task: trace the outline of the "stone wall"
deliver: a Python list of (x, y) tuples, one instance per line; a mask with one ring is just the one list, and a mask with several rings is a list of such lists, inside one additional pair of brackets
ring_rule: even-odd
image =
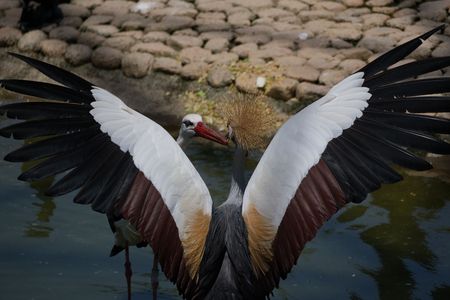
[[(146, 83), (156, 80), (167, 81), (160, 90), (166, 89), (171, 90), (169, 84), (174, 84), (177, 91), (188, 87), (185, 82), (203, 83), (214, 89), (237, 89), (244, 92), (253, 92), (261, 90), (273, 98), (294, 106), (303, 100), (313, 100), (327, 92), (329, 87), (356, 70), (381, 53), (442, 23), (449, 23), (450, 0), (427, 1), (413, 0), (396, 1), (392, 0), (351, 0), (329, 1), (303, 0), (204, 0), (191, 1), (171, 0), (132, 1), (110, 0), (72, 0), (70, 4), (59, 5), (65, 17), (58, 26), (54, 24), (41, 29), (23, 33), (16, 29), (21, 10), (19, 0), (1, 0), (0, 8), (0, 52), (16, 51), (56, 61), (73, 70), (80, 70), (88, 76), (94, 74), (109, 79), (104, 81), (108, 88), (108, 82), (123, 82), (121, 78), (143, 78)], [(423, 44), (408, 60), (450, 55), (450, 28), (443, 34), (435, 35)], [(138, 88), (140, 84), (131, 79), (126, 79), (127, 85)], [(141, 84), (142, 89), (151, 88), (148, 84)], [(168, 77), (156, 74), (171, 74)], [(443, 75), (439, 72), (433, 75)], [(256, 84), (258, 77), (260, 85)]]

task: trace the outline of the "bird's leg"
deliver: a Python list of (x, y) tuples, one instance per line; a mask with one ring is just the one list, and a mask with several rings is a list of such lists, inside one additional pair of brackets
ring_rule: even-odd
[(125, 248), (125, 258), (126, 260), (124, 265), (125, 267), (125, 275), (127, 283), (127, 286), (128, 300), (131, 300), (131, 282), (132, 272), (131, 265), (129, 257), (129, 248), (128, 243), (127, 241)]
[(154, 258), (151, 276), (152, 289), (153, 295), (153, 300), (157, 300), (157, 291), (159, 284), (158, 276), (159, 272), (158, 265), (158, 258), (156, 254), (154, 254)]

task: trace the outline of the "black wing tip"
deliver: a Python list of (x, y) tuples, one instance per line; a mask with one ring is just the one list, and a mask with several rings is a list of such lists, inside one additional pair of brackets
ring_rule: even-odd
[(40, 178), (34, 178), (28, 174), (26, 173), (28, 172), (25, 172), (21, 174), (16, 178), (20, 181), (29, 182), (39, 179)]
[(4, 158), (5, 161), (10, 162), (22, 162), (26, 161), (19, 155), (16, 155), (16, 151), (15, 151), (8, 153)]

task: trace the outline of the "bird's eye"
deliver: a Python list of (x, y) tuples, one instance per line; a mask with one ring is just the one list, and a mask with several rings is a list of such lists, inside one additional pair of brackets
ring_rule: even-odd
[(187, 120), (183, 121), (183, 125), (184, 123), (186, 127), (192, 126), (193, 124), (190, 120)]

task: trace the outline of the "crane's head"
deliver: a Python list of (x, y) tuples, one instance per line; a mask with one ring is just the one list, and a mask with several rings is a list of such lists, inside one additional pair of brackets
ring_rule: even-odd
[(189, 114), (183, 117), (181, 125), (179, 134), (178, 141), (184, 143), (182, 144), (186, 144), (194, 137), (200, 137), (216, 142), (220, 144), (227, 145), (228, 143), (228, 139), (218, 132), (209, 127), (204, 124), (201, 116), (197, 114)]
[(243, 149), (248, 150), (262, 148), (264, 148), (268, 139), (275, 129), (276, 123), (275, 117), (271, 108), (265, 100), (264, 95), (260, 94), (253, 95), (247, 94), (236, 94), (225, 102), (222, 108), (222, 113), (227, 121), (228, 129), (228, 138), (232, 140)]

